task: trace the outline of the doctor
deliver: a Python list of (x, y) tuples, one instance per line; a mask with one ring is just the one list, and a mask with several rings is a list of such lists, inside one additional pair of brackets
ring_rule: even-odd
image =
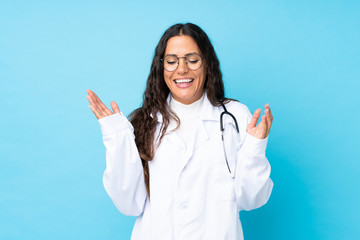
[(258, 122), (261, 110), (257, 109), (252, 116), (246, 105), (224, 97), (224, 88), (218, 59), (206, 33), (195, 24), (175, 24), (165, 32), (156, 48), (141, 107), (130, 114), (130, 122), (123, 116), (115, 102), (111, 102), (112, 111), (105, 106), (93, 91), (87, 90), (91, 109), (99, 121), (106, 150), (106, 168), (103, 179), (105, 189), (119, 211), (126, 215), (138, 216), (130, 239), (137, 240), (203, 239), (207, 240), (244, 239), (238, 211), (255, 209), (265, 204), (268, 200), (272, 190), (273, 184), (270, 178), (270, 166), (265, 154), (266, 145), (273, 118), (268, 104), (265, 105), (265, 113)]

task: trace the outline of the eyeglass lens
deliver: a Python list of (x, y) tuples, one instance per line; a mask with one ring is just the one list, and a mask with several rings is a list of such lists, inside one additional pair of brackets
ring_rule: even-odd
[(196, 54), (190, 54), (184, 57), (178, 57), (171, 55), (165, 57), (164, 60), (164, 66), (165, 70), (170, 71), (175, 71), (177, 68), (179, 64), (179, 60), (180, 58), (184, 58), (187, 66), (190, 70), (196, 70), (200, 68), (202, 64), (202, 58), (200, 55)]

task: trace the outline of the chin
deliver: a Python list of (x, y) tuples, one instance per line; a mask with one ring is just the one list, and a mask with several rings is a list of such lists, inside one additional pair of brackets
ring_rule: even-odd
[(178, 101), (184, 104), (190, 104), (194, 102), (200, 98), (201, 96), (199, 97), (198, 98), (196, 94), (179, 94), (175, 95), (177, 101)]

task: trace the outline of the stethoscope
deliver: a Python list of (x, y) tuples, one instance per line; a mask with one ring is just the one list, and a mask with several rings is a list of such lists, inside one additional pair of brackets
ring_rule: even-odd
[(222, 102), (221, 104), (224, 110), (221, 114), (220, 117), (220, 127), (222, 140), (224, 152), (226, 164), (230, 174), (231, 174), (231, 172), (229, 164), (227, 158), (225, 146), (224, 139), (224, 131), (223, 118), (226, 114), (230, 116), (233, 120), (234, 121), (237, 133), (239, 133), (239, 129), (237, 121), (234, 115), (227, 111), (227, 110), (224, 104)]

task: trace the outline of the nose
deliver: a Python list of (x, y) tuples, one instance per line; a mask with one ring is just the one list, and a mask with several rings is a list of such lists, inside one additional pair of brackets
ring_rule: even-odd
[(188, 69), (185, 58), (179, 58), (179, 62), (178, 66), (177, 71), (179, 74), (183, 74), (188, 72)]

